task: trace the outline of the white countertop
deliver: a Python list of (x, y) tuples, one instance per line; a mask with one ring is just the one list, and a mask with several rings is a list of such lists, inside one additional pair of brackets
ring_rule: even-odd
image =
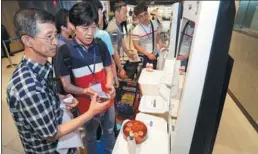
[[(135, 120), (139, 120), (143, 122), (147, 125), (148, 131), (148, 135), (146, 140), (141, 144), (137, 145), (137, 149), (136, 150), (137, 154), (168, 154), (169, 152), (169, 136), (166, 130), (167, 126), (165, 120), (161, 118), (158, 118), (154, 116), (148, 115), (142, 113), (138, 113)], [(123, 136), (123, 134), (122, 129), (121, 129), (116, 141), (112, 154), (128, 154), (127, 143)], [(147, 123), (151, 120), (153, 123), (152, 127)], [(128, 121), (129, 120), (125, 120), (121, 128), (123, 127), (124, 123)], [(158, 144), (161, 143), (163, 144)]]

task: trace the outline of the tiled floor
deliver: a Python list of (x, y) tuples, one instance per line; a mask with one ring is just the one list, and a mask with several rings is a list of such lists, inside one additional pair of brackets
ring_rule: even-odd
[[(227, 95), (224, 109), (221, 121), (213, 154), (258, 154), (258, 135), (246, 119), (230, 97)], [(8, 106), (6, 102), (6, 87), (9, 79), (14, 69), (7, 69), (6, 67), (9, 63), (5, 57), (2, 61), (2, 150), (3, 154), (19, 154), (24, 153), (18, 134), (9, 110)], [(15, 57), (12, 57), (13, 62), (18, 63), (21, 59), (23, 53), (15, 54)]]

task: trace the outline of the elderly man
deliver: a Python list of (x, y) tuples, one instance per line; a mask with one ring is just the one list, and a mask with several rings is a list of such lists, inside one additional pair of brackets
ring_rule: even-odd
[[(56, 53), (56, 46), (57, 42), (56, 38), (57, 30), (56, 31), (54, 16), (45, 11), (37, 9), (24, 9), (15, 13), (14, 22), (17, 34), (21, 39), (21, 40), (24, 45), (24, 57), (14, 72), (8, 85), (7, 92), (7, 101), (19, 133), (26, 154), (34, 154), (38, 153), (45, 154), (53, 154), (58, 152), (56, 150), (57, 146), (57, 142), (59, 138), (74, 131), (88, 121), (95, 115), (103, 111), (109, 103), (109, 101), (102, 103), (96, 103), (96, 99), (97, 95), (94, 95), (89, 110), (78, 117), (68, 122), (62, 124), (63, 111), (60, 107), (60, 101), (69, 96), (59, 95), (59, 98), (53, 90), (49, 82), (52, 75), (52, 65), (47, 61), (48, 57), (53, 57)], [(71, 103), (66, 105), (68, 110), (74, 107), (78, 104), (76, 99), (73, 99)], [(75, 153), (75, 149), (69, 149), (68, 154)]]

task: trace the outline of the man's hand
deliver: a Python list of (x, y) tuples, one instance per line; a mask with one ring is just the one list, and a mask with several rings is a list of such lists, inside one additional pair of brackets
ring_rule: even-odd
[(118, 71), (119, 75), (119, 77), (124, 78), (128, 77), (127, 76), (125, 71), (122, 67), (119, 71), (118, 69), (119, 73)]
[[(75, 107), (79, 104), (78, 100), (75, 98), (74, 97), (71, 103), (66, 103), (64, 102), (66, 106), (67, 110), (70, 110)], [(58, 95), (60, 100), (62, 101), (67, 98), (73, 96), (70, 94), (66, 95), (62, 95), (60, 94)]]
[(85, 88), (84, 90), (84, 94), (91, 96), (93, 96), (96, 92), (92, 89), (89, 87), (90, 88)]
[(177, 60), (181, 60), (182, 61), (188, 58), (185, 56), (179, 55), (181, 56), (177, 56)]
[(107, 108), (110, 102), (110, 100), (103, 102), (99, 103), (98, 101), (97, 103), (97, 94), (94, 94), (94, 96), (92, 98), (88, 112), (90, 112), (93, 116), (100, 113), (101, 112)]
[(108, 91), (109, 96), (110, 94), (110, 96), (112, 100), (115, 96), (115, 89), (113, 85), (107, 84), (106, 87)]
[(147, 58), (151, 60), (156, 60), (155, 54), (154, 56), (152, 53), (149, 53), (145, 56), (149, 57)]

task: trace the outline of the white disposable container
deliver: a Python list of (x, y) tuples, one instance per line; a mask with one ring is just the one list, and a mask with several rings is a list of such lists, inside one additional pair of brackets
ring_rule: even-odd
[(128, 135), (127, 143), (128, 153), (131, 154), (136, 154), (136, 142), (134, 138), (134, 136), (132, 140)]
[(168, 103), (160, 96), (151, 96), (145, 95), (143, 96), (142, 96), (139, 107), (139, 111), (146, 113), (165, 114), (163, 113), (168, 112)]
[(148, 95), (155, 96), (159, 94), (159, 84), (160, 84), (163, 73), (163, 71), (158, 70), (154, 70), (151, 72), (146, 71), (145, 67), (142, 71), (138, 83), (139, 81), (140, 88), (143, 96), (144, 95)]

